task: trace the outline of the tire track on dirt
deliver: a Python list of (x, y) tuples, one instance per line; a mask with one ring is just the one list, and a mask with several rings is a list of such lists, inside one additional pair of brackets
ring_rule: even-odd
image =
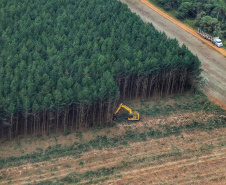
[[(4, 173), (6, 170), (9, 171), (19, 171), (20, 169), (24, 169), (28, 168), (29, 169), (33, 166), (35, 165), (48, 167), (59, 166), (65, 163), (63, 162), (65, 161), (71, 161), (75, 162), (93, 159), (100, 155), (103, 157), (106, 156), (110, 157), (113, 155), (117, 155), (117, 157), (120, 152), (120, 155), (124, 155), (127, 153), (131, 153), (131, 149), (132, 150), (136, 152), (141, 150), (144, 152), (140, 152), (135, 155), (137, 156), (141, 155), (145, 153), (147, 154), (145, 150), (149, 149), (154, 153), (162, 153), (166, 151), (171, 150), (172, 145), (176, 144), (176, 146), (180, 148), (182, 150), (191, 147), (194, 149), (195, 144), (199, 140), (200, 140), (204, 137), (206, 137), (206, 135), (202, 135), (200, 132), (198, 138), (196, 132), (188, 134), (186, 137), (186, 140), (173, 136), (169, 137), (166, 141), (166, 138), (152, 139), (151, 140), (132, 143), (127, 147), (122, 148), (122, 146), (111, 148), (110, 149), (110, 150), (103, 151), (99, 150), (92, 150), (89, 152), (84, 153), (81, 157), (76, 159), (72, 156), (62, 157), (54, 159), (50, 161), (45, 161), (34, 163), (30, 163), (22, 165), (15, 167), (10, 167), (6, 169), (2, 169), (1, 168), (0, 173)], [(219, 140), (223, 141), (225, 140), (226, 142), (226, 136), (221, 137), (219, 132), (215, 133), (215, 134), (219, 134), (217, 138), (213, 135), (207, 137), (214, 137), (212, 138), (203, 140), (200, 146), (205, 144), (218, 142)], [(162, 145), (164, 143), (165, 148), (161, 149), (157, 148), (158, 145)], [(196, 135), (197, 139), (192, 142), (191, 143), (190, 138), (194, 138)], [(185, 146), (184, 142), (188, 142)]]
[[(76, 163), (77, 165), (78, 161), (85, 160), (89, 160), (91, 157), (93, 161), (82, 168), (78, 166), (78, 165), (72, 168), (68, 169), (58, 169), (60, 170), (54, 172), (55, 176), (51, 176), (52, 172), (44, 173), (37, 175), (36, 174), (29, 176), (21, 178), (18, 178), (11, 180), (12, 183), (21, 184), (27, 183), (29, 179), (33, 179), (37, 182), (45, 180), (50, 180), (55, 178), (56, 177), (63, 177), (70, 173), (75, 172), (84, 173), (85, 171), (92, 170), (96, 170), (100, 168), (106, 167), (112, 167), (117, 166), (127, 155), (130, 162), (131, 161), (138, 159), (142, 156), (143, 157), (149, 157), (153, 155), (153, 153), (156, 155), (160, 154), (162, 155), (167, 154), (170, 150), (171, 149), (167, 147), (163, 150), (165, 151), (161, 150), (159, 153), (155, 153), (158, 151), (152, 150), (151, 144), (149, 147), (142, 147), (146, 145), (141, 145), (140, 143), (136, 145), (138, 148), (128, 147), (123, 153), (121, 149), (114, 151), (104, 151), (106, 152), (100, 151), (96, 152), (97, 155), (101, 155), (97, 158), (92, 158), (93, 153), (89, 151), (88, 155), (85, 155), (80, 158), (75, 160), (75, 158), (73, 161), (73, 157), (61, 158), (59, 159), (61, 163), (56, 163), (51, 166), (59, 166), (59, 167), (66, 163), (65, 161), (67, 160), (71, 163)], [(131, 152), (132, 154), (134, 150), (136, 151), (140, 146), (141, 150), (142, 151), (140, 151), (131, 157)], [(108, 159), (100, 160), (98, 159), (103, 157), (107, 155), (109, 157)], [(189, 159), (185, 159), (178, 162), (178, 163), (183, 162), (189, 161)], [(13, 169), (17, 171), (21, 169), (21, 167), (18, 167)], [(0, 184), (5, 184), (9, 182), (7, 181), (3, 181), (5, 182), (0, 182)], [(43, 167), (46, 167), (45, 162), (42, 163)], [(108, 154), (113, 154), (111, 153), (115, 154), (117, 155), (113, 156)], [(191, 147), (192, 146), (186, 145), (187, 148)], [(49, 169), (45, 169), (45, 171), (50, 171)], [(32, 168), (28, 168), (29, 171)], [(40, 179), (40, 176), (42, 176), (42, 179)], [(146, 144), (148, 143), (150, 141), (147, 141)], [(37, 164), (33, 164), (33, 166), (38, 164), (36, 163)], [(148, 149), (150, 151), (145, 151)], [(40, 165), (39, 163), (39, 167), (40, 169)], [(180, 144), (183, 145), (183, 143)], [(213, 139), (211, 142), (212, 143)]]
[[(206, 184), (204, 185), (211, 184), (219, 184), (224, 185), (226, 181), (225, 176), (225, 172), (221, 172), (223, 171), (221, 169), (217, 169), (209, 173), (207, 173), (203, 175), (198, 175), (191, 177), (194, 178), (197, 185), (198, 184)], [(191, 180), (187, 180), (186, 179), (187, 183), (184, 183), (184, 184), (190, 184), (188, 185), (192, 184), (193, 179), (189, 179)], [(213, 181), (216, 181), (216, 179), (223, 179), (225, 181), (218, 183)], [(183, 183), (182, 181), (178, 183), (180, 183), (183, 184)], [(217, 174), (217, 178), (216, 177)]]
[[(188, 134), (185, 132), (181, 132), (181, 137), (177, 137), (173, 135), (169, 137), (163, 138), (154, 139), (150, 139), (146, 141), (130, 143), (130, 146), (122, 146), (110, 148), (103, 150), (92, 150), (88, 152), (83, 153), (81, 157), (75, 158), (72, 156), (62, 157), (43, 162), (31, 163), (26, 164), (15, 167), (7, 168), (0, 170), (0, 176), (3, 174), (7, 175), (7, 177), (12, 178), (11, 183), (15, 184), (19, 184), (28, 183), (28, 180), (31, 179), (38, 181), (48, 180), (53, 179), (58, 176), (61, 177), (68, 175), (68, 174), (76, 171), (82, 173), (91, 170), (96, 170), (103, 167), (113, 167), (118, 165), (123, 161), (129, 162), (134, 161), (134, 162), (140, 159), (145, 158), (152, 160), (152, 157), (159, 156), (167, 156), (173, 151), (172, 146), (177, 148), (177, 150), (181, 151), (184, 157), (189, 158), (189, 153), (196, 153), (200, 155), (198, 151), (203, 147), (211, 145), (218, 147), (223, 147), (226, 140), (225, 134), (225, 128), (214, 130), (210, 133), (202, 131), (201, 132), (193, 131)], [(85, 166), (80, 166), (79, 164), (80, 160), (84, 162)], [(0, 184), (5, 184), (9, 182), (1, 180)], [(65, 165), (70, 165), (70, 168), (65, 169)], [(57, 167), (57, 170), (53, 172), (52, 169)], [(192, 151), (187, 151), (185, 150), (192, 148)], [(166, 159), (171, 159), (170, 156)], [(55, 174), (54, 177), (50, 175)], [(42, 179), (39, 177), (42, 176)]]
[[(144, 175), (143, 178), (141, 177), (143, 181), (147, 181), (156, 177), (160, 178), (162, 183), (169, 184), (175, 184), (186, 185), (197, 184), (204, 185), (202, 184), (208, 185), (206, 184), (211, 184), (218, 179), (220, 180), (220, 183), (216, 183), (216, 182), (213, 184), (220, 184), (222, 185), (226, 183), (222, 182), (223, 179), (224, 181), (225, 173), (221, 169), (214, 169), (214, 171), (208, 173), (195, 175), (195, 172), (191, 172), (190, 177), (185, 176), (185, 174), (181, 175), (181, 172), (179, 176), (178, 177), (178, 173), (171, 173), (172, 171), (170, 170), (168, 174), (163, 174), (159, 173), (159, 174), (150, 175), (147, 177), (145, 179)], [(150, 184), (155, 185), (159, 184), (160, 183), (155, 183), (153, 182)], [(169, 176), (171, 176), (171, 179), (169, 179)], [(185, 178), (180, 178), (181, 176)], [(192, 171), (192, 170), (193, 169), (189, 170)], [(133, 180), (132, 178), (131, 180)]]
[[(128, 179), (135, 178), (155, 173), (158, 173), (163, 171), (172, 170), (178, 168), (205, 163), (226, 159), (225, 155), (226, 153), (226, 149), (222, 150), (218, 150), (220, 153), (203, 156), (199, 157), (197, 161), (197, 157), (196, 157), (189, 159), (185, 159), (166, 163), (159, 165), (155, 165), (155, 166), (138, 169), (127, 172), (119, 172), (123, 175), (122, 179), (111, 180), (106, 182), (109, 183), (123, 181)], [(66, 176), (70, 173), (75, 172), (75, 171), (80, 173), (84, 172), (88, 170), (96, 170), (103, 167), (113, 167), (119, 164), (115, 161), (110, 163), (107, 162), (97, 166), (95, 163), (91, 166), (85, 169), (79, 170), (77, 168), (73, 168), (69, 170), (68, 169), (64, 169), (59, 171), (57, 171), (57, 175), (51, 176), (51, 172), (45, 174), (41, 174), (42, 178), (43, 176), (45, 178), (40, 179), (40, 175), (34, 175), (27, 177), (11, 180), (11, 182), (16, 182), (16, 184), (27, 184), (29, 179), (34, 179), (36, 183), (43, 181)], [(87, 183), (90, 181), (83, 181), (78, 184), (81, 184)], [(8, 182), (9, 181), (5, 181), (0, 184), (7, 184)]]
[(198, 165), (202, 163), (208, 163), (216, 161), (222, 161), (222, 160), (226, 162), (226, 152), (222, 152), (222, 153), (215, 154), (213, 155), (209, 155), (203, 156), (197, 159), (196, 157), (191, 159), (175, 161), (174, 162), (170, 162), (163, 164), (149, 167), (145, 168), (138, 169), (127, 172), (121, 173), (123, 175), (122, 178), (123, 179), (118, 179), (111, 181), (113, 180), (108, 181), (108, 183), (115, 183), (120, 181), (124, 181), (133, 178), (135, 178), (147, 175), (161, 172), (175, 169), (184, 167), (182, 168), (188, 167), (194, 165)]

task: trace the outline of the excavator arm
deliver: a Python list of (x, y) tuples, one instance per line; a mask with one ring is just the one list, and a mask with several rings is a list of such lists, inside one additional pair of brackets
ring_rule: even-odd
[(120, 109), (123, 108), (127, 110), (131, 115), (132, 111), (129, 107), (128, 107), (125, 105), (122, 104), (124, 103), (121, 103), (115, 113), (116, 115)]
[(114, 121), (117, 120), (117, 114), (121, 108), (122, 108), (126, 109), (129, 113), (128, 121), (129, 120), (139, 120), (139, 113), (137, 112), (133, 112), (130, 108), (125, 105), (122, 104), (124, 103), (121, 103), (116, 111), (113, 115), (113, 119)]

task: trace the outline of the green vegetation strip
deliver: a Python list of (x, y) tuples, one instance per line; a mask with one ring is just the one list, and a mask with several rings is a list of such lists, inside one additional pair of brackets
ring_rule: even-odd
[(91, 149), (98, 149), (115, 147), (121, 145), (128, 145), (128, 142), (133, 142), (144, 141), (148, 139), (168, 137), (174, 135), (178, 136), (184, 131), (188, 132), (194, 130), (211, 130), (215, 128), (221, 128), (226, 127), (226, 121), (224, 117), (220, 117), (216, 116), (216, 117), (208, 119), (205, 123), (196, 121), (185, 125), (176, 126), (164, 125), (159, 125), (159, 129), (148, 128), (146, 132), (142, 132), (131, 130), (127, 130), (124, 134), (120, 136), (116, 136), (112, 138), (108, 138), (107, 136), (98, 136), (94, 139), (89, 141), (85, 141), (81, 143), (75, 143), (69, 147), (65, 146), (61, 146), (60, 144), (54, 146), (50, 146), (45, 150), (39, 149), (39, 151), (33, 153), (18, 157), (10, 157), (5, 159), (1, 158), (0, 161), (0, 168), (24, 164), (28, 162), (34, 163), (37, 162), (48, 160), (59, 157), (74, 156), (78, 159), (81, 153), (89, 151)]
[[(83, 181), (81, 180), (86, 181), (92, 184), (101, 182), (102, 181), (106, 180), (111, 176), (113, 175), (115, 171), (115, 167), (111, 167), (113, 168), (101, 168), (96, 171), (87, 171), (84, 173), (80, 173), (74, 172), (69, 174), (63, 178), (59, 180), (58, 179), (54, 179), (58, 182), (53, 182), (49, 180), (38, 183), (35, 185), (42, 185), (63, 184), (67, 183), (68, 184), (75, 184), (80, 182)], [(116, 177), (120, 177), (120, 174), (117, 174)]]
[[(206, 96), (203, 93), (199, 92), (194, 93), (196, 94), (186, 93), (188, 94), (178, 95), (174, 96), (168, 99), (163, 99), (155, 100), (154, 104), (150, 107), (150, 102), (145, 102), (145, 101), (141, 103), (141, 108), (137, 109), (141, 115), (141, 117), (143, 116), (147, 116), (156, 117), (163, 116), (163, 117), (172, 115), (172, 114), (180, 112), (193, 112), (197, 113), (198, 112), (203, 111), (206, 113), (211, 113), (211, 112), (215, 114), (222, 115), (220, 114), (226, 115), (224, 110), (222, 109), (218, 106), (210, 102)], [(170, 103), (169, 101), (173, 102), (174, 103)]]
[(33, 163), (48, 160), (59, 157), (70, 156), (74, 156), (77, 158), (82, 154), (80, 153), (86, 152), (93, 148), (98, 149), (115, 147), (121, 145), (128, 145), (128, 142), (144, 141), (148, 139), (166, 137), (173, 135), (178, 135), (185, 130), (188, 131), (196, 129), (201, 130), (210, 130), (216, 128), (225, 127), (226, 123), (225, 116), (226, 114), (224, 110), (210, 102), (206, 96), (199, 92), (197, 92), (194, 94), (188, 93), (186, 94), (174, 96), (170, 98), (163, 98), (155, 101), (154, 105), (150, 108), (150, 102), (142, 102), (139, 111), (142, 116), (150, 116), (154, 117), (161, 116), (168, 116), (174, 113), (185, 112), (196, 112), (203, 111), (207, 113), (211, 113), (215, 115), (215, 117), (209, 118), (205, 122), (194, 120), (192, 122), (185, 125), (174, 126), (170, 125), (158, 125), (158, 128), (147, 127), (147, 131), (143, 132), (136, 131), (132, 130), (127, 130), (124, 134), (110, 138), (106, 136), (96, 136), (96, 138), (89, 141), (82, 140), (82, 133), (77, 134), (80, 139), (80, 143), (76, 142), (69, 147), (58, 144), (54, 146), (49, 146), (45, 151), (41, 148), (37, 148), (36, 152), (18, 157), (0, 158), (0, 169), (6, 167), (24, 164), (28, 162)]
[(189, 149), (183, 150), (183, 151), (176, 147), (172, 146), (171, 151), (166, 153), (154, 155), (147, 157), (137, 158), (127, 161), (122, 161), (116, 166), (109, 168), (101, 168), (95, 171), (86, 171), (86, 172), (82, 174), (77, 172), (73, 172), (62, 178), (53, 180), (53, 181), (49, 180), (38, 183), (35, 185), (50, 185), (55, 184), (59, 185), (67, 183), (70, 184), (78, 184), (82, 181), (85, 181), (90, 184), (99, 183), (106, 180), (111, 178), (112, 177), (120, 178), (121, 176), (119, 170), (121, 170), (129, 167), (135, 164), (144, 164), (145, 162), (145, 166), (152, 165), (159, 162), (159, 160), (171, 157), (177, 157), (177, 158), (185, 154), (186, 155), (190, 155), (190, 157), (194, 156), (198, 157), (201, 154), (205, 153), (209, 153), (214, 149), (221, 147), (225, 147), (226, 146), (226, 142), (225, 141), (221, 143), (219, 141), (218, 145), (214, 145), (211, 143), (209, 144), (205, 144), (198, 149)]

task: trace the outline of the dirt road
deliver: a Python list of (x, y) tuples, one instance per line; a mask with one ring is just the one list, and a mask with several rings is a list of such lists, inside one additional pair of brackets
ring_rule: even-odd
[(197, 55), (201, 62), (204, 70), (202, 74), (208, 81), (208, 85), (205, 89), (205, 94), (213, 99), (218, 100), (218, 103), (226, 107), (226, 60), (225, 56), (224, 56), (207, 44), (203, 44), (203, 41), (197, 38), (171, 21), (158, 13), (140, 1), (138, 0), (119, 0), (122, 2), (127, 4), (131, 11), (139, 15), (144, 22), (151, 22), (158, 31), (165, 32), (168, 37), (177, 39), (182, 46), (183, 42), (195, 55)]

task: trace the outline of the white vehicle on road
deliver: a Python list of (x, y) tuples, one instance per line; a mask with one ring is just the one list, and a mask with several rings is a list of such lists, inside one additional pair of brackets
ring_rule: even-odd
[(218, 47), (223, 47), (223, 43), (222, 42), (219, 38), (220, 37), (214, 37), (214, 44)]
[(198, 29), (198, 33), (204, 38), (210, 41), (215, 45), (218, 47), (223, 47), (223, 43), (222, 42), (219, 38), (220, 37), (214, 37), (206, 33), (199, 28)]

